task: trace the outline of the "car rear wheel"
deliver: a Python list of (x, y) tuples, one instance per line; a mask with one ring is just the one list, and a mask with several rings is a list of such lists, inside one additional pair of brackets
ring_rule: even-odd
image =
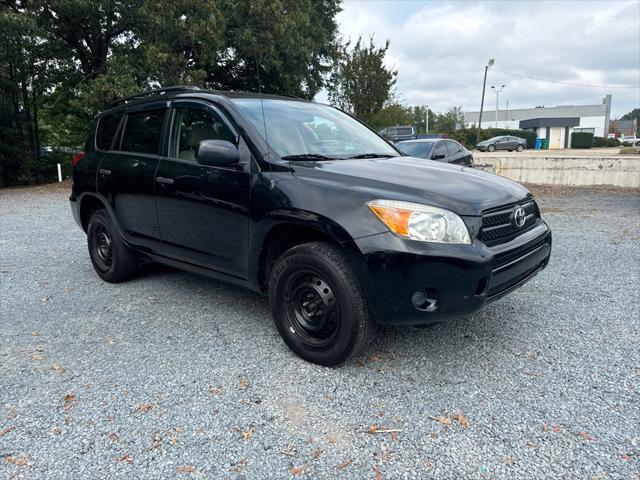
[(487, 147), (487, 151), (491, 152), (495, 151), (496, 147), (494, 145), (490, 145)]
[(126, 280), (135, 275), (138, 264), (136, 255), (122, 240), (107, 211), (102, 209), (95, 212), (90, 217), (87, 230), (88, 247), (91, 261), (98, 275), (104, 280), (111, 283), (115, 283)]
[(278, 259), (271, 272), (269, 284), (269, 304), (276, 327), (288, 347), (305, 360), (325, 366), (336, 366), (362, 351), (375, 338), (375, 323), (370, 313), (358, 281), (353, 273), (345, 256), (337, 246), (323, 242), (312, 242), (293, 247)]
[(523, 145), (518, 145), (516, 148), (517, 152), (522, 152), (524, 149)]

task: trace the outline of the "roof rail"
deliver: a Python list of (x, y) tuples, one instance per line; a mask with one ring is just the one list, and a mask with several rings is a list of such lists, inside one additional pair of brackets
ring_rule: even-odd
[(169, 92), (190, 91), (196, 90), (200, 90), (200, 88), (196, 86), (171, 86), (163, 88), (146, 91), (136, 95), (131, 96), (118, 99), (108, 104), (104, 109), (109, 109), (117, 106), (133, 102), (133, 101), (150, 97), (163, 95)]

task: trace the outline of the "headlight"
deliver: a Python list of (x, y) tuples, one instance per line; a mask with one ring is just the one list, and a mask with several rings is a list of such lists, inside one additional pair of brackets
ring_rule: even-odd
[(422, 241), (444, 243), (470, 244), (471, 240), (466, 226), (458, 215), (450, 211), (432, 206), (401, 201), (385, 200), (376, 200), (366, 203), (369, 207), (382, 221), (391, 230), (397, 234), (410, 239)]

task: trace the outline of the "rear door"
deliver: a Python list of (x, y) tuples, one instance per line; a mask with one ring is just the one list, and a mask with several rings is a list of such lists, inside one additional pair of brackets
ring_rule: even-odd
[[(248, 212), (251, 176), (250, 169), (250, 156), (247, 146), (230, 123), (216, 107), (204, 102), (183, 100), (172, 102), (170, 131), (166, 151), (161, 161), (156, 175), (157, 209), (163, 244), (163, 255), (185, 262), (191, 263), (242, 278), (248, 278)], [(209, 139), (229, 141), (239, 147), (241, 164), (225, 166), (211, 166), (201, 165), (196, 162), (196, 151), (200, 142)]]
[(454, 141), (450, 140), (445, 140), (444, 143), (446, 143), (448, 154), (447, 160), (449, 163), (461, 165), (467, 165), (470, 163), (465, 150), (461, 145)]
[(98, 169), (97, 182), (98, 192), (105, 197), (113, 209), (125, 240), (143, 251), (158, 252), (161, 244), (156, 212), (154, 192), (155, 185), (154, 176), (160, 160), (159, 152), (163, 133), (163, 126), (167, 109), (166, 102), (162, 104), (149, 104), (128, 109), (120, 124), (119, 132), (112, 144), (111, 150), (105, 153)]

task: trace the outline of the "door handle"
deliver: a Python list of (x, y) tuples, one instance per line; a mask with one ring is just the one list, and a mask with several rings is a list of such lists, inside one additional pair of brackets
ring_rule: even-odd
[(112, 173), (111, 170), (101, 168), (98, 170), (99, 174), (104, 175), (110, 175)]
[(168, 184), (170, 185), (174, 183), (174, 180), (170, 178), (160, 177), (160, 176), (155, 178), (156, 182), (163, 184)]

